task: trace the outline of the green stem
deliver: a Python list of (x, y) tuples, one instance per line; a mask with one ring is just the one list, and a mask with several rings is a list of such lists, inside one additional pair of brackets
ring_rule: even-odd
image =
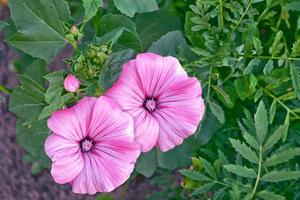
[(261, 144), (259, 147), (259, 156), (258, 171), (256, 180), (251, 196), (250, 200), (251, 198), (252, 200), (256, 192), (260, 179), (261, 175), (262, 159), (262, 151), (263, 149)]
[(2, 85), (0, 85), (0, 92), (2, 92), (7, 94), (11, 94), (12, 92), (12, 90)]
[(223, 6), (223, 0), (220, 0), (220, 26), (223, 27), (224, 25), (224, 21)]
[(238, 55), (245, 58), (254, 58), (265, 59), (270, 60), (268, 59), (277, 60), (282, 59), (289, 60), (300, 61), (300, 58), (286, 57), (280, 57), (276, 56), (278, 57), (274, 56), (275, 57), (271, 56), (255, 56), (249, 55), (251, 56)]
[(296, 119), (300, 119), (300, 116), (298, 115), (292, 110), (287, 106), (280, 100), (270, 92), (266, 89), (264, 89), (264, 92), (269, 96), (279, 103), (281, 106), (287, 110), (287, 112), (291, 113)]
[(252, 4), (253, 0), (250, 0), (249, 3), (249, 4), (243, 14), (234, 28), (233, 27), (232, 33), (235, 32), (238, 27), (244, 18), (250, 8)]

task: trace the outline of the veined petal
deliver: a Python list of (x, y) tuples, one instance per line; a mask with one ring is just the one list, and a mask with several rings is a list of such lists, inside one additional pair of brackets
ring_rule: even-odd
[(144, 53), (142, 54), (138, 54), (136, 58), (136, 66), (138, 74), (140, 78), (144, 90), (147, 96), (154, 97), (158, 96), (162, 91), (171, 84), (183, 78), (187, 77), (186, 73), (176, 58), (170, 56), (166, 57), (163, 57), (159, 55), (151, 53)]
[(96, 98), (92, 97), (85, 97), (78, 103), (74, 106), (70, 108), (65, 109), (54, 112), (50, 118), (48, 120), (48, 126), (50, 130), (54, 133), (63, 137), (77, 141), (79, 141), (84, 138), (87, 134), (87, 128), (89, 125), (90, 120), (92, 111), (94, 106), (95, 101), (96, 103)]
[(155, 145), (156, 144), (159, 132), (159, 124), (157, 120), (147, 111), (145, 110), (141, 110), (139, 114), (135, 116), (134, 120), (135, 122), (134, 126), (135, 128), (135, 140), (140, 144), (142, 153), (143, 152), (147, 152), (151, 150)]

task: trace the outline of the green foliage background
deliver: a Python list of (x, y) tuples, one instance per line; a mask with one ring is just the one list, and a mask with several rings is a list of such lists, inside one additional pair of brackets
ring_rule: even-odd
[[(50, 168), (50, 162), (43, 150), (43, 143), (49, 132), (45, 121), (54, 111), (73, 104), (84, 95), (99, 96), (117, 79), (123, 63), (132, 58), (138, 53), (148, 51), (177, 57), (189, 75), (197, 77), (202, 85), (206, 108), (205, 117), (194, 136), (190, 137), (180, 146), (164, 154), (156, 149), (141, 156), (136, 166), (136, 172), (150, 178), (153, 184), (161, 183), (163, 191), (148, 198), (151, 199), (234, 199), (295, 200), (300, 199), (300, 173), (299, 169), (300, 139), (300, 2), (296, 0), (136, 0), (129, 1), (110, 0), (67, 0), (8, 0), (11, 11), (11, 20), (0, 23), (0, 29), (4, 30), (8, 44), (23, 52), (21, 58), (14, 63), (19, 74), (20, 84), (13, 90), (10, 100), (10, 110), (18, 116), (17, 131), (18, 142), (30, 153), (23, 159), (33, 163), (33, 173), (37, 173), (44, 168)], [(75, 50), (72, 59), (65, 62), (70, 66), (69, 71), (48, 72), (47, 65), (68, 42)], [(82, 82), (81, 88), (77, 94), (66, 93), (63, 88), (63, 77), (70, 72), (76, 74)], [(190, 166), (189, 169), (181, 169), (180, 173), (184, 176), (182, 186), (172, 184), (170, 179), (173, 170)]]

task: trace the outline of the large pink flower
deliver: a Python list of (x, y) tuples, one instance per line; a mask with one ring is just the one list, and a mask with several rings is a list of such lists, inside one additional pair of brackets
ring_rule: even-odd
[(73, 192), (93, 194), (97, 192), (110, 192), (125, 182), (129, 177), (134, 168), (134, 165), (140, 153), (140, 146), (134, 142), (133, 123), (132, 117), (120, 109), (117, 104), (107, 97), (93, 98), (95, 97), (85, 97), (76, 105), (70, 108), (54, 112), (48, 122), (48, 126), (52, 132), (48, 137), (45, 144), (45, 151), (52, 161), (52, 166), (51, 173), (55, 181), (60, 184), (69, 183), (72, 185)]
[(186, 73), (176, 58), (170, 56), (166, 57), (151, 53), (138, 54), (135, 60), (132, 60), (124, 64), (122, 72), (117, 82), (107, 91), (106, 96), (110, 97), (118, 101), (123, 110), (131, 114), (134, 118), (135, 134), (135, 139), (141, 146), (143, 152), (149, 151), (156, 145), (160, 150), (164, 152), (169, 150), (182, 143), (183, 139), (191, 135), (196, 131), (197, 127), (203, 116), (204, 110), (204, 105), (202, 97), (202, 90), (199, 81), (195, 78), (190, 78)]

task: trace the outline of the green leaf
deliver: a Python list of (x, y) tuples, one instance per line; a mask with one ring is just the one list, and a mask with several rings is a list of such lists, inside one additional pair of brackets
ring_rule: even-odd
[(253, 37), (253, 44), (256, 51), (257, 55), (261, 55), (263, 52), (263, 47), (261, 42), (259, 38), (255, 37)]
[(16, 135), (18, 144), (19, 144), (26, 149), (25, 150), (32, 154), (35, 160), (41, 164), (44, 167), (50, 168), (51, 163), (44, 151), (44, 143), (46, 138), (50, 132), (50, 131), (47, 127), (47, 122), (46, 120), (31, 122), (33, 123), (26, 123), (20, 120), (17, 121), (16, 130)]
[(159, 167), (166, 169), (173, 170), (179, 167), (183, 167), (187, 166), (191, 164), (191, 160), (190, 158), (194, 156), (196, 151), (199, 147), (200, 146), (199, 141), (195, 139), (196, 138), (192, 136), (184, 140), (183, 144), (180, 145), (171, 150), (164, 152), (157, 151), (157, 158)]
[(277, 101), (274, 99), (271, 105), (269, 112), (269, 122), (271, 125), (273, 121), (276, 113), (276, 105)]
[(280, 31), (276, 33), (271, 49), (271, 53), (273, 57), (278, 55), (281, 51), (284, 46), (281, 41), (282, 40), (284, 36), (283, 37), (283, 33), (284, 32)]
[(85, 10), (85, 21), (88, 21), (95, 16), (99, 7), (103, 7), (103, 0), (82, 0), (83, 2), (83, 6)]
[(96, 39), (96, 43), (101, 44), (112, 42), (116, 51), (122, 50), (130, 48), (139, 51), (143, 50), (142, 49), (141, 43), (138, 35), (136, 30), (136, 26), (134, 22), (129, 18), (123, 15), (109, 14), (108, 14), (104, 16), (100, 19), (99, 31), (100, 30), (99, 34), (101, 37)]
[(290, 72), (292, 80), (293, 87), (297, 97), (298, 97), (299, 100), (300, 98), (300, 71), (299, 62), (297, 62), (298, 66), (297, 66), (295, 62), (290, 62)]
[(259, 150), (259, 144), (257, 140), (250, 134), (247, 132), (243, 132), (243, 136), (247, 143), (252, 147), (257, 150)]
[[(153, 42), (157, 41), (161, 36), (168, 33), (169, 32), (173, 31), (178, 30), (182, 27), (181, 22), (179, 16), (176, 15), (171, 13), (164, 10), (160, 10), (159, 12), (152, 13), (148, 13), (136, 15), (135, 23), (136, 21), (137, 32), (140, 38), (143, 48), (143, 49), (147, 49), (151, 46)], [(168, 24), (167, 26), (165, 25)]]
[(257, 137), (260, 144), (263, 144), (264, 141), (268, 130), (268, 120), (267, 111), (263, 102), (264, 101), (261, 101), (258, 106), (256, 113), (255, 113), (254, 117), (256, 132)]
[(270, 61), (269, 59), (265, 66), (263, 70), (263, 72), (265, 75), (270, 74), (274, 67), (274, 63), (273, 60), (270, 59)]
[(277, 182), (290, 180), (295, 179), (299, 179), (300, 177), (300, 171), (273, 171), (266, 173), (261, 179), (262, 181), (271, 182)]
[(234, 103), (229, 94), (224, 91), (221, 87), (212, 85), (211, 87), (215, 90), (217, 94), (219, 99), (227, 106), (230, 108), (232, 108), (234, 105)]
[(64, 87), (63, 88), (64, 76), (64, 71), (60, 70), (62, 71), (56, 71), (47, 75), (43, 77), (49, 82), (47, 90), (45, 93), (45, 99), (48, 104), (49, 104), (54, 101), (57, 97), (57, 96), (61, 96), (61, 93)]
[(244, 100), (252, 95), (256, 90), (256, 86), (258, 81), (257, 80), (254, 75), (250, 74), (251, 75), (244, 76), (235, 80), (234, 83), (235, 88), (238, 95), (241, 100)]
[(107, 60), (105, 64), (104, 68), (101, 73), (100, 76), (99, 80), (100, 84), (101, 87), (106, 90), (111, 87), (113, 83), (117, 80), (120, 74), (122, 69), (122, 65), (126, 62), (133, 58), (135, 54), (133, 50), (131, 49), (121, 51), (112, 53)]
[(288, 134), (289, 125), (290, 121), (290, 117), (288, 116), (290, 116), (289, 112), (287, 112), (284, 124), (283, 125), (283, 130), (282, 141), (285, 142), (287, 138)]
[(173, 31), (164, 35), (158, 40), (152, 44), (148, 51), (151, 52), (159, 54), (165, 56), (172, 55), (170, 56), (178, 57), (178, 56), (181, 50), (185, 57), (190, 57), (192, 53), (191, 52), (184, 38), (184, 37), (180, 31)]
[(12, 18), (17, 28), (18, 32), (8, 38), (8, 42), (15, 47), (34, 57), (38, 57), (43, 59), (49, 62), (53, 59), (57, 52), (65, 46), (67, 42), (64, 37), (65, 31), (64, 27), (63, 22), (67, 22), (70, 18), (70, 12), (67, 3), (63, 0), (54, 0), (50, 1), (46, 0), (11, 0), (8, 2), (10, 9)]
[(9, 25), (6, 21), (1, 21), (0, 19), (0, 31), (2, 31), (2, 29)]
[(282, 137), (285, 130), (285, 127), (284, 126), (280, 126), (280, 127), (275, 130), (275, 131), (269, 138), (266, 142), (263, 148), (265, 152), (266, 151), (267, 151), (273, 148), (273, 147)]
[(210, 109), (215, 116), (219, 121), (222, 124), (224, 124), (225, 120), (225, 117), (224, 112), (222, 108), (222, 107), (217, 104), (213, 102), (209, 101), (209, 105)]
[(292, 1), (287, 3), (286, 3), (284, 7), (284, 9), (288, 10), (289, 12), (289, 10), (292, 11), (300, 11), (300, 2), (296, 1)]
[(284, 163), (292, 159), (297, 156), (300, 156), (300, 148), (290, 148), (292, 149), (288, 149), (279, 153), (275, 154), (265, 160), (267, 161), (264, 162), (264, 166), (268, 167), (277, 165), (283, 163)]
[(107, 194), (100, 194), (102, 195), (97, 195), (95, 199), (96, 200), (113, 200), (115, 199), (111, 196)]
[(157, 4), (156, 1), (157, 0), (133, 0), (127, 1), (117, 0), (113, 0), (116, 7), (119, 11), (126, 15), (130, 17), (133, 17), (137, 11), (139, 13), (151, 12), (155, 11), (159, 9)]
[(34, 59), (26, 68), (24, 72), (24, 75), (26, 75), (41, 85), (43, 85), (45, 84), (45, 80), (43, 79), (43, 75), (44, 76), (48, 73), (47, 64), (44, 60), (40, 59)]
[(180, 173), (184, 176), (192, 180), (198, 181), (200, 182), (205, 181), (203, 182), (207, 181), (210, 182), (214, 180), (206, 176), (199, 172), (190, 170), (182, 169), (184, 170), (179, 170)]
[(296, 39), (298, 40), (293, 44), (291, 56), (294, 57), (299, 57), (300, 55), (300, 39)]
[(240, 143), (240, 141), (239, 140), (231, 139), (233, 138), (229, 139), (232, 145), (237, 152), (244, 158), (253, 163), (257, 164), (259, 161), (258, 162), (258, 157), (256, 153), (246, 145), (244, 143)]
[(245, 167), (246, 166), (235, 165), (233, 164), (230, 164), (222, 166), (228, 171), (232, 173), (237, 175), (238, 176), (249, 178), (256, 178), (256, 173), (253, 169)]
[(261, 191), (257, 193), (257, 197), (258, 196), (263, 199), (266, 200), (283, 200), (287, 199), (285, 197), (274, 193), (269, 191)]
[(203, 165), (204, 168), (208, 175), (214, 179), (217, 180), (217, 176), (215, 171), (213, 167), (208, 161), (203, 158), (199, 157), (200, 160)]
[(20, 86), (17, 86), (14, 90), (10, 97), (9, 108), (11, 112), (15, 113), (18, 117), (28, 121), (32, 121), (36, 120), (46, 103), (44, 100), (44, 95), (45, 89), (35, 81), (28, 77), (24, 75), (20, 77)]
[(202, 185), (195, 190), (191, 195), (194, 196), (200, 195), (212, 189), (215, 185), (215, 183), (208, 183), (203, 185)]
[(135, 170), (139, 173), (149, 178), (150, 177), (153, 175), (158, 166), (157, 160), (156, 156), (157, 157), (156, 149), (155, 148), (150, 151), (151, 152), (143, 153), (142, 153), (138, 159), (137, 164), (136, 162)]
[(244, 69), (243, 74), (243, 75), (247, 75), (251, 73), (252, 73), (254, 67), (259, 65), (261, 62), (262, 61), (258, 58), (255, 58), (251, 60), (248, 64), (246, 68)]

